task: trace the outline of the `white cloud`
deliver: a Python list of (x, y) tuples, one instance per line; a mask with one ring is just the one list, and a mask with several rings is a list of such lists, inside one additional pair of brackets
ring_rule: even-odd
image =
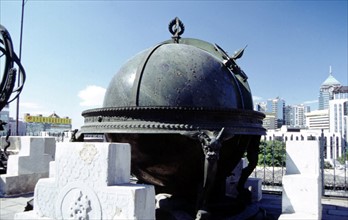
[(304, 101), (303, 104), (308, 104), (306, 105), (310, 104), (313, 104), (318, 103), (318, 100), (310, 100), (308, 101)]
[[(31, 102), (21, 102), (20, 100), (19, 105), (19, 118), (23, 118), (22, 117), (24, 113), (28, 113), (32, 115), (36, 115), (41, 114), (44, 115), (53, 113), (43, 110), (44, 108), (39, 103)], [(17, 100), (14, 100), (14, 101), (10, 103), (9, 108), (10, 113), (10, 117), (15, 118), (16, 118), (17, 110)]]
[[(30, 102), (21, 102), (19, 103), (20, 107), (28, 109), (40, 109), (41, 107), (38, 103)], [(14, 102), (16, 102), (15, 100)]]
[(93, 106), (101, 106), (103, 102), (104, 97), (106, 90), (105, 88), (93, 85), (90, 85), (85, 88), (78, 93), (78, 97), (81, 99), (80, 104), (80, 106), (90, 107)]
[(263, 100), (263, 98), (258, 96), (252, 96), (253, 101), (259, 101)]

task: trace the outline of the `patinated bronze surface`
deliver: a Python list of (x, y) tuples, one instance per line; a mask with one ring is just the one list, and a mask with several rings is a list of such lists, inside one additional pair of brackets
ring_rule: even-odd
[[(18, 57), (14, 51), (12, 41), (10, 34), (5, 27), (0, 24), (0, 58), (4, 58), (3, 59), (4, 66), (0, 76), (0, 112), (4, 106), (8, 104), (17, 98), (22, 91), (25, 80), (25, 72), (23, 66), (22, 66)], [(15, 87), (16, 78), (17, 70), (14, 65), (17, 65), (19, 69), (20, 82), (18, 83), (18, 87)]]
[[(257, 154), (260, 138), (266, 131), (262, 126), (263, 113), (253, 111), (252, 95), (247, 81), (248, 77), (235, 61), (243, 55), (244, 48), (231, 57), (219, 46), (201, 40), (181, 37), (184, 31), (183, 23), (177, 18), (169, 24), (169, 30), (173, 34), (172, 39), (161, 43), (138, 54), (125, 63), (112, 79), (106, 92), (102, 108), (86, 110), (82, 114), (86, 121), (76, 136), (77, 140), (87, 133), (104, 133), (108, 141), (130, 143), (132, 147), (131, 171), (138, 181), (154, 185), (157, 194), (166, 194), (170, 200), (175, 201), (174, 210), (179, 209), (183, 210), (193, 218), (204, 219), (209, 217), (216, 219), (233, 213), (240, 204), (225, 197), (225, 181), (246, 151), (251, 162), (249, 167), (243, 171), (239, 189), (245, 195), (244, 183), (257, 164)], [(168, 216), (162, 212), (174, 212), (163, 207), (158, 217)]]
[[(1, 65), (0, 65), (3, 69), (0, 70), (0, 111), (7, 105), (11, 102), (15, 100), (20, 94), (23, 88), (26, 76), (25, 71), (23, 67), (20, 62), (20, 60), (14, 51), (12, 41), (10, 34), (5, 27), (0, 24), (0, 51)], [(0, 146), (0, 174), (4, 174), (7, 170), (7, 166), (8, 154), (7, 149), (10, 145), (8, 138), (11, 133), (10, 129), (7, 130), (6, 142), (7, 142), (6, 146)], [(4, 126), (8, 123), (0, 120), (0, 131), (4, 130)], [(16, 66), (19, 70), (17, 75), (17, 71)], [(16, 79), (17, 81), (17, 87), (16, 84)]]

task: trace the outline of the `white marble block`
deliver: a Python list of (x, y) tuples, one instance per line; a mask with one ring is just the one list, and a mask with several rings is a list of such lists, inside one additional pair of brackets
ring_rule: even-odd
[(51, 161), (49, 164), (49, 178), (51, 178), (55, 177), (55, 161)]
[[(287, 175), (283, 177), (283, 187), (285, 186), (282, 197), (282, 213), (287, 214), (292, 214), (303, 215), (303, 219), (320, 219), (321, 213), (321, 193), (320, 188), (316, 187), (321, 181), (318, 176), (310, 175), (300, 175), (297, 174), (293, 175)], [(292, 215), (287, 215), (288, 217), (283, 216), (281, 219), (287, 219)], [(308, 215), (308, 218), (304, 217)]]
[(282, 214), (279, 219), (321, 219), (322, 210), (321, 201), (321, 184), (320, 161), (320, 146), (318, 141), (288, 141), (286, 144), (287, 157), (286, 158), (286, 174), (283, 178), (282, 210)]
[(7, 164), (7, 173), (5, 174), (12, 175), (16, 175), (38, 173), (48, 173), (49, 169), (49, 162), (54, 160), (55, 154), (55, 141), (54, 137), (35, 137), (25, 136), (21, 138), (21, 149), (17, 155), (10, 155)]
[(14, 155), (10, 155), (7, 162), (7, 173), (0, 176), (0, 193), (4, 195), (9, 195), (33, 192), (35, 185), (40, 178), (48, 177), (49, 173), (49, 163), (54, 160), (55, 154), (55, 141), (53, 137), (37, 137), (25, 136), (18, 139), (14, 139), (20, 142), (15, 144), (20, 146), (20, 150), (18, 154)]
[(311, 175), (316, 175), (320, 174), (320, 149), (319, 142), (311, 140), (312, 141), (286, 141), (286, 175), (296, 174)]
[(130, 184), (130, 162), (131, 156), (129, 144), (111, 143), (79, 142), (64, 143), (57, 143), (56, 160), (54, 164), (55, 169), (53, 177), (40, 180), (35, 187), (34, 198), (34, 210), (29, 212), (17, 213), (14, 219), (155, 219), (155, 196), (154, 187), (150, 185), (136, 184)]

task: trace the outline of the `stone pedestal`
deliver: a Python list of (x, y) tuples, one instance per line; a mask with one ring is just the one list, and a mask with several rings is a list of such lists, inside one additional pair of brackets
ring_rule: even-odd
[(290, 141), (286, 143), (286, 174), (283, 178), (282, 210), (282, 214), (279, 219), (321, 219), (322, 210), (321, 201), (321, 186), (320, 163), (320, 146), (318, 141)]
[(34, 197), (34, 210), (29, 212), (17, 213), (14, 219), (125, 219), (155, 219), (155, 196), (154, 187), (150, 185), (134, 184), (130, 184), (130, 148), (129, 144), (121, 144), (82, 142), (63, 143), (57, 143), (56, 160), (52, 166), (55, 170), (53, 177), (39, 180), (35, 188)]
[(54, 160), (55, 154), (55, 141), (53, 137), (36, 137), (24, 136), (11, 143), (11, 147), (15, 149), (20, 149), (18, 154), (14, 155), (10, 155), (7, 162), (7, 170), (6, 174), (0, 175), (0, 193), (5, 196), (9, 195), (26, 193), (35, 191), (34, 190), (35, 185), (39, 179), (44, 177), (48, 177), (49, 173), (49, 165), (50, 161)]

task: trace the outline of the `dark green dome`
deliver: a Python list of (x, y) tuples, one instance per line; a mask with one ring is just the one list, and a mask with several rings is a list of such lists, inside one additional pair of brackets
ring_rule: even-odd
[(80, 132), (115, 133), (178, 133), (182, 134), (199, 130), (219, 130), (224, 126), (226, 133), (234, 134), (264, 134), (265, 130), (262, 126), (263, 113), (253, 111), (252, 95), (247, 81), (247, 77), (235, 62), (239, 57), (229, 57), (220, 47), (198, 39), (182, 38), (178, 41), (168, 40), (139, 53), (127, 61), (113, 77), (106, 91), (102, 108), (88, 110), (81, 113), (85, 118), (85, 123)]
[[(220, 108), (233, 109), (231, 108), (252, 109), (252, 102), (250, 93), (242, 92), (246, 90), (235, 76), (222, 62), (217, 56), (193, 45), (172, 43), (167, 42), (141, 52), (127, 62), (118, 72), (111, 81), (105, 95), (103, 107), (128, 107), (132, 106), (143, 107), (157, 107), (161, 106), (170, 107), (199, 107)], [(208, 48), (213, 46), (203, 41), (195, 41)], [(184, 42), (190, 42), (189, 39)]]

